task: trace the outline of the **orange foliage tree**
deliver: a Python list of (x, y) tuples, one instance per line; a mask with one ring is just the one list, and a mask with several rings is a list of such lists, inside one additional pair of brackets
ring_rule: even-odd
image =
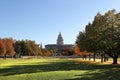
[(6, 48), (4, 43), (2, 39), (0, 39), (0, 55), (2, 55), (3, 56), (6, 52)]
[(75, 56), (76, 55), (81, 55), (80, 50), (77, 44), (75, 44), (74, 49)]
[(87, 51), (82, 51), (81, 53), (79, 46), (78, 48), (77, 42), (74, 47), (74, 51), (75, 55), (78, 55), (83, 56), (88, 54)]
[(14, 56), (14, 48), (13, 44), (14, 42), (12, 38), (3, 38), (5, 39), (0, 39), (0, 55), (4, 56), (6, 59), (7, 54), (8, 55), (12, 57)]
[(41, 49), (42, 53), (42, 56), (52, 56), (53, 54), (53, 50)]
[(13, 39), (11, 38), (5, 38), (7, 39), (3, 39), (5, 45), (6, 51), (7, 52), (3, 55), (6, 57), (6, 55), (9, 55), (13, 57), (15, 52), (14, 49), (13, 43), (14, 43)]

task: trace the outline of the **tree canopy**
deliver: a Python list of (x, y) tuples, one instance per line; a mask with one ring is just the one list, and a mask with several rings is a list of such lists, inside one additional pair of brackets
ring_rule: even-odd
[(120, 13), (117, 13), (114, 9), (112, 10), (111, 10), (107, 12), (103, 15), (100, 13), (97, 14), (94, 19), (92, 23), (88, 23), (88, 25), (86, 25), (85, 31), (79, 33), (78, 37), (77, 35), (77, 39), (76, 42), (78, 43), (78, 47), (79, 46), (81, 51), (85, 51), (95, 53), (106, 54), (113, 58), (113, 64), (117, 64), (117, 58), (119, 57), (120, 53)]

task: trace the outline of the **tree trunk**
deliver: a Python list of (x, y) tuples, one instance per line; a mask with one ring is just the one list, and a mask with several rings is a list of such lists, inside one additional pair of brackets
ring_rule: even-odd
[(4, 59), (6, 59), (6, 53), (4, 56)]
[(84, 60), (84, 56), (82, 55), (83, 60)]
[(113, 59), (113, 64), (119, 64), (117, 62), (118, 56), (114, 56)]
[(108, 61), (108, 57), (105, 53), (104, 56), (104, 62)]
[(89, 60), (91, 60), (91, 54), (89, 52)]
[(96, 61), (95, 58), (95, 52), (93, 55), (94, 60), (93, 58), (94, 62)]
[(103, 55), (104, 61), (105, 62), (106, 62), (106, 58), (105, 54)]
[(103, 63), (103, 54), (101, 54), (101, 63)]

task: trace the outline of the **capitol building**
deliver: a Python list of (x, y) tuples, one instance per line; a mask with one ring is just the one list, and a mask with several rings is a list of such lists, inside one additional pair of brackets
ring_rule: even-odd
[(68, 49), (72, 49), (73, 47), (73, 45), (71, 44), (64, 44), (62, 35), (60, 34), (62, 33), (59, 33), (56, 44), (49, 44), (45, 45), (45, 48), (49, 50), (54, 50), (56, 54), (57, 55), (61, 55), (62, 50)]

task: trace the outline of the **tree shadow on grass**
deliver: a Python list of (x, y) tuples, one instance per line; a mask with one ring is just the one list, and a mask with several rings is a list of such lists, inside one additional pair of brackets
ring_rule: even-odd
[(77, 78), (67, 79), (64, 80), (120, 80), (120, 76), (119, 78), (120, 72), (120, 68), (119, 70), (111, 71), (107, 70), (103, 70), (105, 71), (101, 73), (94, 73), (90, 74), (92, 73), (88, 71), (86, 74), (80, 75), (74, 75), (78, 77)]
[[(120, 65), (98, 65), (85, 62), (76, 63), (76, 62), (71, 61), (69, 62), (53, 62), (47, 63), (49, 62), (40, 63), (42, 62), (35, 63), (32, 65), (17, 65), (11, 66), (8, 68), (4, 68), (0, 69), (0, 76), (7, 76), (21, 74), (27, 74), (41, 72), (57, 71), (62, 71), (77, 70), (87, 70), (87, 73), (83, 75), (73, 75), (77, 77), (78, 78), (70, 79), (65, 79), (68, 80), (94, 80), (92, 79), (97, 80), (120, 80), (119, 76), (120, 74)], [(101, 71), (101, 73), (91, 73), (91, 71), (97, 70), (95, 69), (100, 69)], [(103, 77), (103, 79), (98, 79), (98, 77), (101, 78)], [(87, 76), (89, 77), (86, 77)]]

